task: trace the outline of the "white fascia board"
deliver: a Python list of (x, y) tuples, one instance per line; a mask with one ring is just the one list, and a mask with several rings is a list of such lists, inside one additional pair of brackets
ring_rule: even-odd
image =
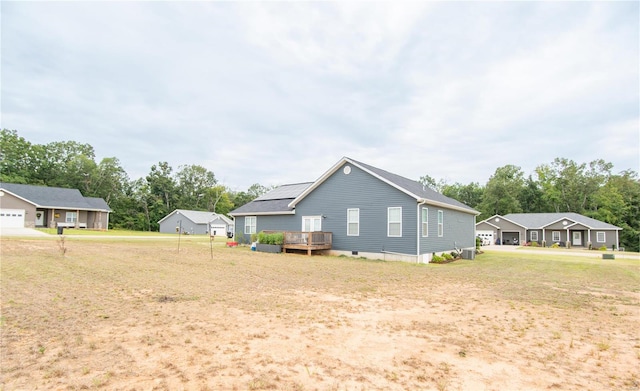
[(496, 228), (497, 229), (501, 229), (499, 226), (492, 223), (489, 221), (495, 219), (496, 217), (499, 218), (503, 218), (503, 216), (496, 214), (484, 220), (477, 223), (476, 222), (476, 226), (482, 223), (486, 223)]
[[(504, 220), (525, 229), (525, 230), (529, 229), (531, 229), (521, 224), (515, 222), (511, 220), (504, 217), (505, 216), (497, 215), (497, 214), (493, 216), (486, 220), (484, 220), (488, 222), (488, 220), (496, 218), (496, 217)], [(497, 228), (499, 229), (503, 229), (502, 228), (498, 226)]]
[(418, 203), (436, 206), (441, 207), (446, 209), (450, 209), (463, 212), (470, 214), (476, 215), (476, 216), (480, 214), (481, 213), (472, 209), (468, 209), (449, 204), (431, 200), (418, 198)]
[(476, 227), (480, 224), (485, 223), (497, 229), (500, 229), (500, 227), (485, 220), (483, 221), (482, 221), (478, 223), (476, 223)]
[(581, 225), (587, 227), (589, 229), (593, 229), (593, 228), (583, 223), (577, 222), (574, 221), (572, 224), (567, 224), (569, 225), (565, 226), (565, 229), (568, 229), (576, 225)]
[(177, 209), (172, 212), (168, 214), (160, 220), (159, 219), (158, 223), (164, 222), (163, 221), (171, 216), (177, 212), (178, 211)]
[(44, 206), (38, 205), (31, 203), (37, 207), (37, 208), (46, 209), (64, 210), (69, 211), (90, 211), (97, 212), (95, 211), (111, 213), (112, 211), (104, 209), (86, 208), (69, 207), (53, 206)]
[(277, 212), (254, 212), (252, 213), (250, 212), (236, 213), (230, 215), (235, 218), (237, 216), (252, 216), (279, 215), (294, 215), (295, 213), (295, 209), (294, 211), (290, 211), (282, 212), (283, 211)]
[(297, 197), (290, 202), (287, 206), (292, 208), (303, 199), (316, 188), (338, 170), (341, 165), (346, 162), (350, 162), (349, 158), (343, 157), (320, 177), (315, 181)]
[[(562, 218), (555, 220), (539, 228), (544, 229), (549, 226), (564, 220), (570, 221), (573, 224), (569, 224), (571, 225), (575, 224), (578, 222), (573, 219), (566, 217), (562, 217)], [(564, 228), (566, 228), (565, 226)]]
[(355, 166), (387, 184), (414, 198), (418, 203), (421, 199), (418, 196), (395, 184), (383, 178), (346, 157), (343, 157), (311, 185), (290, 203), (288, 205), (289, 207), (293, 207), (303, 199), (310, 193), (338, 170), (345, 162)]
[(18, 195), (14, 193), (3, 188), (0, 188), (4, 193), (9, 194), (23, 201), (35, 206), (36, 207), (40, 207), (44, 208), (44, 206), (41, 206), (32, 201)]
[(371, 175), (381, 181), (402, 192), (415, 199), (419, 203), (424, 203), (449, 209), (460, 211), (471, 214), (479, 215), (480, 212), (445, 203), (422, 198), (421, 197), (394, 183), (384, 178), (346, 157), (343, 157), (310, 186), (291, 202), (287, 205), (292, 208), (316, 188), (337, 171), (344, 163), (348, 163)]

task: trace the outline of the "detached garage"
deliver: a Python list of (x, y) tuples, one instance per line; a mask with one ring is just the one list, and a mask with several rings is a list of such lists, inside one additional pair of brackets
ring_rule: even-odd
[(233, 232), (233, 221), (223, 215), (210, 212), (187, 210), (177, 209), (172, 212), (159, 221), (159, 231), (162, 233), (175, 233), (180, 232), (184, 234), (213, 234), (215, 230), (215, 235), (220, 236), (224, 236), (229, 232)]
[(0, 209), (0, 227), (5, 228), (25, 228), (25, 209)]

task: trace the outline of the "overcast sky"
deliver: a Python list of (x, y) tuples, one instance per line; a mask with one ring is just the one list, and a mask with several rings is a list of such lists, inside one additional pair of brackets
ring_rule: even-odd
[(176, 170), (182, 165), (201, 164), (232, 190), (245, 190), (252, 184), (272, 185), (316, 180), (344, 155), (415, 180), (426, 174), (450, 182), (485, 184), (496, 168), (509, 164), (520, 166), (527, 176), (538, 166), (561, 156), (583, 164), (599, 158), (614, 164), (614, 172), (640, 169), (640, 11), (638, 2), (131, 2), (1, 2), (1, 125), (36, 144), (68, 140), (92, 144), (99, 159), (116, 156), (132, 180), (145, 176), (152, 165), (165, 160)]

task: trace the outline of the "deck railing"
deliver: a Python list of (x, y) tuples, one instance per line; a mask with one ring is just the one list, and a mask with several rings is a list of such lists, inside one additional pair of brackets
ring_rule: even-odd
[(286, 231), (284, 234), (284, 241), (283, 248), (286, 253), (286, 249), (292, 249), (307, 250), (308, 255), (311, 255), (311, 251), (316, 250), (322, 250), (331, 249), (332, 245), (332, 232), (298, 232)]
[(332, 232), (289, 232), (284, 232), (284, 244), (294, 244), (317, 245), (323, 245), (332, 244)]

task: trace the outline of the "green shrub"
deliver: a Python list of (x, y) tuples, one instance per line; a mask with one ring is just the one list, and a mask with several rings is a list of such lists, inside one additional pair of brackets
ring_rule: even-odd
[(602, 246), (598, 249), (601, 251), (606, 251), (607, 249), (607, 247), (603, 245), (604, 246)]
[(554, 248), (560, 248), (560, 247), (559, 243), (554, 243), (549, 247)]
[(432, 255), (431, 263), (442, 263), (446, 260), (442, 257), (440, 256), (433, 254), (435, 255)]
[(448, 253), (443, 253), (442, 256), (443, 259), (448, 260), (453, 260), (454, 258), (455, 257)]
[(259, 243), (263, 244), (282, 245), (284, 241), (284, 236), (282, 232), (268, 233), (264, 233), (266, 232), (262, 231), (257, 234), (257, 239)]
[(482, 239), (480, 237), (476, 237), (475, 244), (477, 252), (478, 251), (480, 251), (481, 246), (482, 242)]
[(538, 247), (538, 242), (536, 241), (532, 241), (530, 244), (531, 247)]

